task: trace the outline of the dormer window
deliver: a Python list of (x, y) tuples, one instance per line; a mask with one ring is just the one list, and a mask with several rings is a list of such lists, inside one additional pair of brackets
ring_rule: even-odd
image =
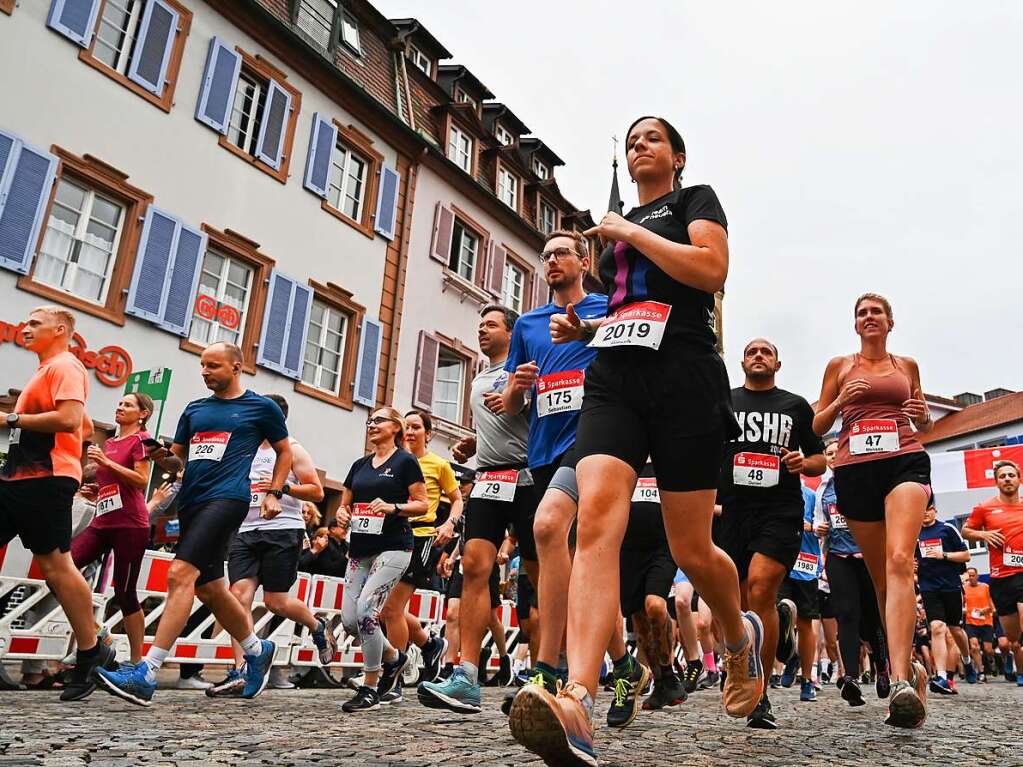
[(409, 45), (408, 59), (413, 63), (413, 65), (429, 77), (432, 77), (432, 60), (428, 57), (420, 50), (413, 45)]
[(498, 171), (497, 195), (507, 205), (514, 210), (517, 210), (518, 196), (518, 178), (501, 166)]
[(494, 134), (501, 145), (507, 146), (514, 143), (514, 138), (510, 131), (509, 131), (502, 125), (500, 123), (496, 123), (494, 129)]
[(358, 23), (354, 16), (346, 10), (342, 13), (342, 17), (340, 27), (340, 42), (357, 55), (361, 55), (360, 39)]
[(476, 100), (471, 97), (461, 88), (455, 88), (455, 101), (459, 103), (466, 103), (471, 105), (476, 110), (478, 107)]
[(299, 0), (296, 17), (296, 23), (300, 30), (306, 34), (322, 48), (327, 50), (330, 46), (332, 24), (337, 8), (336, 0)]
[(449, 158), (465, 171), (471, 173), (473, 161), (473, 141), (466, 133), (456, 126), (452, 125), (449, 130), (448, 150), (447, 154)]
[(549, 168), (537, 158), (532, 159), (532, 169), (535, 175), (542, 180), (546, 180), (550, 174)]

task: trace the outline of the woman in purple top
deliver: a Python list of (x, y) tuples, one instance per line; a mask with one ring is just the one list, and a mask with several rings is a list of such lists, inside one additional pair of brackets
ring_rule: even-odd
[(102, 449), (94, 445), (88, 447), (88, 458), (97, 465), (95, 495), (96, 513), (88, 528), (72, 541), (71, 551), (76, 567), (81, 568), (112, 550), (114, 557), (113, 582), (116, 602), (121, 610), (125, 632), (129, 639), (131, 662), (136, 664), (141, 661), (145, 619), (135, 590), (149, 535), (149, 521), (144, 494), (150, 478), (150, 463), (143, 440), (147, 439), (146, 422), (153, 412), (153, 400), (145, 394), (131, 393), (124, 396), (118, 404), (115, 414), (117, 434), (106, 441)]

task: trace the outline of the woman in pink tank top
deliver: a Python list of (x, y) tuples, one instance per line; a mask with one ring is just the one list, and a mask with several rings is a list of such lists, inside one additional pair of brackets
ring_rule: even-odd
[[(911, 661), (916, 615), (914, 583), (915, 548), (930, 495), (930, 460), (916, 434), (931, 429), (932, 419), (923, 397), (918, 365), (912, 358), (895, 356), (887, 350), (887, 341), (894, 324), (891, 306), (884, 297), (869, 293), (858, 298), (854, 308), (855, 330), (860, 339), (860, 352), (831, 359), (826, 370), (814, 422), (815, 433), (822, 435), (831, 430), (839, 414), (842, 420), (834, 477), (838, 506), (865, 558), (884, 618), (892, 669), (879, 669), (878, 673), (892, 675), (887, 725), (912, 729), (921, 726), (926, 716), (927, 672)], [(889, 694), (887, 683), (878, 684), (878, 693), (883, 697)]]

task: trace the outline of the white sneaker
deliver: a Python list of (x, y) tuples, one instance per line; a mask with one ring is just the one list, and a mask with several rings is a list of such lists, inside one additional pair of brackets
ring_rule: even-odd
[(206, 680), (201, 676), (201, 672), (190, 677), (184, 678), (179, 678), (175, 684), (175, 689), (184, 690), (204, 690), (213, 687), (213, 683)]
[(288, 667), (273, 667), (270, 674), (268, 685), (275, 689), (294, 689), (295, 685), (288, 679)]

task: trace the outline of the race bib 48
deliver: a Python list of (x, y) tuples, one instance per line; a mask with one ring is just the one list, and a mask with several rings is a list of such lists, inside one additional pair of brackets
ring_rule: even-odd
[(778, 456), (749, 452), (740, 452), (733, 458), (733, 483), (740, 486), (764, 488), (778, 486), (780, 472), (780, 460)]

